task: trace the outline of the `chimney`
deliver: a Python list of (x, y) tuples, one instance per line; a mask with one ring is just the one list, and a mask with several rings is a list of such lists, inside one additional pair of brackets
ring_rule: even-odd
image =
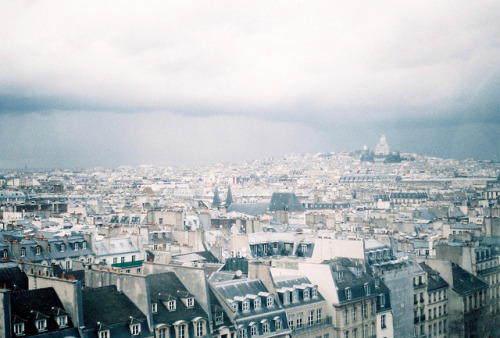
[(248, 268), (248, 279), (256, 278), (261, 280), (268, 290), (268, 291), (274, 295), (276, 301), (279, 302), (279, 297), (276, 290), (274, 285), (274, 281), (272, 275), (270, 271), (270, 262), (249, 261)]

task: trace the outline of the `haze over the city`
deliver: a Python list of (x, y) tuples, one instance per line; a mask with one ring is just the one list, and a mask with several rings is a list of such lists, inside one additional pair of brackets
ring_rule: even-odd
[(234, 1), (112, 2), (47, 2), (13, 1), (0, 3), (0, 168), (40, 168), (136, 165), (146, 163), (157, 165), (178, 165), (242, 160), (302, 152), (323, 152), (361, 149), (365, 144), (372, 149), (384, 133), (392, 150), (449, 158), (497, 159), (500, 155), (500, 26), (498, 1), (471, 1), (417, 2), (381, 1), (375, 6), (365, 2), (275, 1), (238, 2)]

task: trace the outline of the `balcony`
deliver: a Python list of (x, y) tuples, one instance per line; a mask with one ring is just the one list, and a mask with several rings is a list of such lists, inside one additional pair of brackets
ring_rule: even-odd
[(318, 330), (323, 329), (327, 327), (332, 326), (332, 317), (328, 316), (322, 319), (321, 323), (314, 323), (313, 325), (309, 326), (304, 326), (303, 328), (299, 329), (294, 329), (292, 332), (293, 335), (305, 334), (311, 332)]

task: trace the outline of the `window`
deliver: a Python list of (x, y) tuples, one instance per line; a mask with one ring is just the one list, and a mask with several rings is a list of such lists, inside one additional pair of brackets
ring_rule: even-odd
[(26, 255), (26, 248), (22, 247), (20, 253), (21, 257), (25, 257)]
[(71, 268), (71, 261), (66, 261), (65, 266), (66, 264), (66, 270), (70, 270)]
[(110, 331), (108, 330), (102, 330), (104, 331), (99, 331), (99, 338), (110, 338)]
[(24, 335), (24, 323), (18, 323), (14, 324), (14, 334), (19, 335)]
[(298, 290), (294, 290), (292, 294), (292, 302), (298, 302)]
[(167, 328), (160, 328), (158, 331), (158, 338), (167, 338)]
[(177, 329), (177, 337), (180, 338), (186, 338), (187, 336), (187, 325), (185, 324), (182, 324), (178, 325), (176, 329)]
[(347, 300), (351, 300), (352, 294), (351, 290), (348, 288), (345, 290)]
[(290, 301), (290, 294), (289, 292), (285, 292), (283, 295), (284, 301), (283, 300), (284, 304), (288, 304)]
[(322, 309), (320, 308), (318, 308), (316, 312), (316, 321), (318, 324), (322, 322)]
[(362, 310), (362, 314), (363, 318), (367, 318), (368, 317), (367, 314), (367, 305), (364, 303), (363, 302), (361, 306)]
[(265, 322), (267, 323), (263, 323), (262, 326), (262, 333), (265, 334), (269, 333), (270, 332), (269, 327), (269, 323)]
[(138, 335), (140, 332), (140, 325), (138, 324), (134, 324), (130, 326), (130, 330), (132, 335)]
[(82, 242), (82, 250), (85, 250), (87, 245), (86, 242)]
[(250, 327), (251, 336), (256, 336), (257, 334), (257, 329), (256, 325), (254, 325)]
[(348, 320), (349, 312), (348, 314), (348, 309), (346, 309), (348, 308), (344, 309), (344, 324), (347, 325), (349, 321)]
[(41, 247), (40, 246), (36, 246), (35, 250), (36, 248), (36, 253), (34, 254), (38, 255), (41, 255)]
[(352, 315), (352, 321), (354, 324), (357, 320), (357, 308), (355, 307), (353, 307), (351, 311)]
[(134, 255), (132, 255), (132, 257), (131, 261), (134, 262), (136, 260), (136, 256)]
[(153, 303), (152, 306), (152, 313), (157, 313), (157, 303)]
[(121, 263), (124, 263), (125, 261), (125, 257), (121, 257), (120, 261), (121, 259)]
[(167, 306), (168, 310), (170, 311), (174, 311), (176, 308), (176, 301), (174, 300), (170, 300), (172, 301), (168, 301)]
[(366, 295), (370, 295), (370, 287), (368, 283), (365, 283), (364, 286), (365, 293)]
[(349, 331), (346, 331), (344, 335), (345, 338), (349, 338)]
[(195, 328), (195, 335), (196, 337), (200, 337), (204, 335), (204, 322), (205, 321), (201, 320), (197, 322), (196, 321)]
[(234, 312), (237, 312), (238, 310), (238, 304), (237, 302), (233, 302), (231, 305)]
[(306, 288), (305, 290), (304, 288), (304, 292), (303, 296), (304, 300), (309, 300), (310, 296), (310, 292), (308, 288)]
[(117, 257), (114, 257), (113, 260), (113, 264), (117, 264)]
[(35, 323), (36, 328), (39, 332), (43, 331), (46, 331), (47, 322), (46, 319), (36, 320)]
[(242, 311), (248, 311), (249, 309), (249, 302), (250, 301), (246, 300), (242, 303)]
[(194, 306), (194, 298), (188, 298), (186, 304), (187, 302), (187, 307), (190, 308)]
[(303, 314), (301, 313), (297, 313), (297, 318), (296, 322), (297, 326), (296, 324), (297, 329), (301, 329), (303, 326)]
[(379, 295), (380, 302), (380, 306), (381, 308), (385, 307), (385, 296), (386, 295), (383, 294)]
[(276, 319), (275, 322), (275, 329), (276, 331), (281, 330), (282, 326), (281, 324), (282, 324), (280, 319)]
[(57, 319), (57, 323), (60, 328), (66, 327), (67, 325), (67, 316), (65, 315), (61, 316), (58, 316)]
[(217, 324), (219, 324), (223, 323), (223, 312), (216, 312), (214, 316), (215, 320), (216, 325)]
[(308, 313), (308, 326), (309, 326), (313, 325), (314, 321), (314, 310), (310, 310)]
[(374, 336), (375, 334), (375, 324), (373, 323), (371, 323), (370, 328), (370, 335)]
[(268, 296), (267, 299), (267, 306), (269, 307), (273, 305), (274, 301), (273, 297), (272, 296)]
[(386, 316), (385, 314), (381, 316), (381, 328), (384, 329), (386, 328)]
[(255, 310), (260, 309), (261, 305), (261, 300), (258, 296), (254, 301), (254, 308)]
[(241, 328), (238, 333), (239, 337), (240, 338), (245, 338), (247, 337), (247, 333), (245, 328)]
[(363, 328), (363, 338), (369, 337), (368, 336), (368, 325), (364, 325)]
[(357, 328), (354, 328), (353, 331), (353, 338), (357, 338)]
[(60, 248), (60, 252), (65, 252), (65, 245), (63, 244), (61, 244)]
[(318, 291), (316, 287), (315, 286), (312, 290), (312, 297), (314, 298), (318, 296)]
[(291, 330), (293, 330), (295, 326), (294, 324), (295, 320), (295, 315), (289, 315), (288, 320), (288, 325)]
[(4, 259), (8, 258), (8, 250), (6, 249), (2, 251), (2, 258)]
[(74, 243), (74, 251), (78, 251), (79, 250), (79, 246), (78, 243)]

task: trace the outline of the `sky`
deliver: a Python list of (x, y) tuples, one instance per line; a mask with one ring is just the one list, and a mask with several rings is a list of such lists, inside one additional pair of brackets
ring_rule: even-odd
[(495, 1), (311, 1), (105, 1), (30, 1), (0, 1), (0, 168), (64, 168), (152, 164), (161, 166), (206, 164), (223, 161), (230, 162), (308, 152), (352, 151), (367, 146), (373, 150), (381, 135), (385, 134), (391, 150), (447, 158), (500, 159), (500, 1)]

